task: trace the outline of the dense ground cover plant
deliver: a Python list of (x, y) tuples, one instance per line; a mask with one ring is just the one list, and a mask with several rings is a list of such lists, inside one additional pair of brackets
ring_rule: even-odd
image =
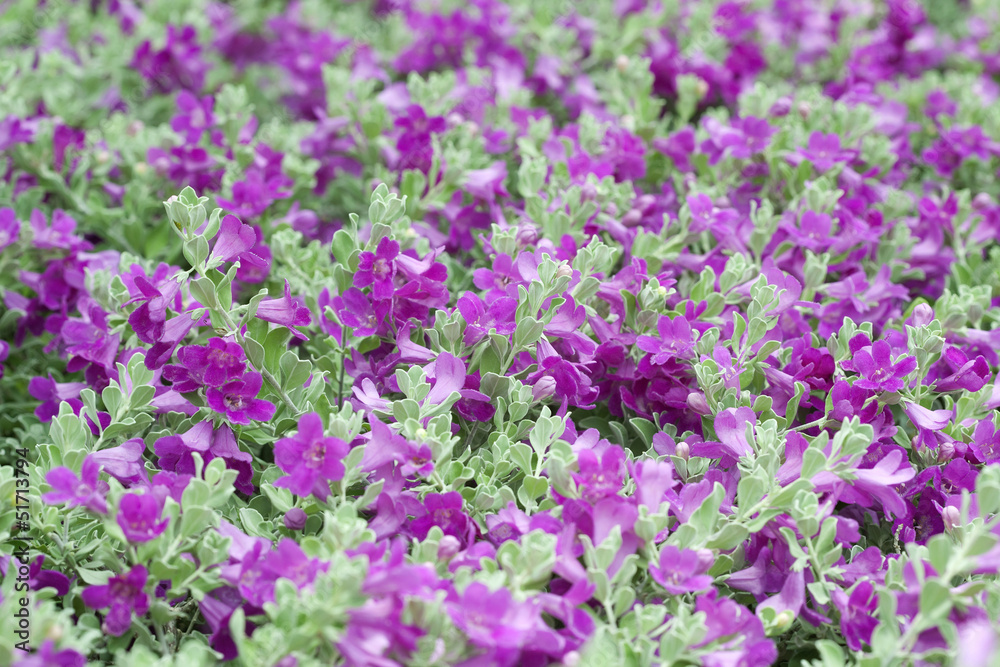
[(0, 371), (0, 663), (28, 665), (396, 665), (991, 665), (1000, 653), (1000, 394), (999, 11), (992, 2), (888, 0), (689, 1), (685, 0), (274, 2), (3, 0), (0, 4)]

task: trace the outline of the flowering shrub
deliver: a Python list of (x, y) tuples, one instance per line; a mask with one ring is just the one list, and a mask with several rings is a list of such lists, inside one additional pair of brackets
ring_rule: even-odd
[(685, 0), (275, 2), (6, 0), (0, 25), (0, 371), (0, 665), (132, 665), (572, 665), (992, 665), (1000, 654), (1000, 327), (1000, 58), (1000, 14), (993, 3), (958, 0), (701, 1)]

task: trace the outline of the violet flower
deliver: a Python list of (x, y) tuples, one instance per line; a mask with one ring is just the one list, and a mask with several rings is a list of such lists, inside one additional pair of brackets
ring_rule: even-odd
[(95, 513), (106, 514), (108, 510), (105, 500), (105, 496), (109, 488), (107, 483), (99, 480), (100, 466), (91, 454), (84, 459), (82, 466), (82, 472), (79, 478), (72, 470), (62, 466), (54, 468), (47, 473), (46, 478), (47, 483), (52, 487), (52, 491), (42, 494), (41, 499), (48, 504), (59, 504), (66, 503), (69, 508), (82, 506)]
[(59, 404), (64, 401), (68, 402), (77, 414), (84, 405), (79, 399), (80, 392), (87, 387), (86, 383), (56, 383), (50, 374), (49, 378), (35, 377), (29, 381), (28, 390), (31, 396), (43, 402), (35, 409), (34, 413), (41, 422), (48, 422), (59, 413)]
[(690, 324), (685, 316), (679, 315), (672, 319), (665, 316), (660, 316), (657, 327), (660, 338), (648, 336), (638, 336), (637, 341), (638, 348), (653, 355), (651, 359), (653, 364), (661, 365), (677, 357), (686, 358), (693, 349), (694, 343)]
[(525, 646), (532, 638), (536, 627), (541, 624), (539, 606), (532, 601), (518, 602), (514, 600), (509, 590), (503, 587), (492, 593), (483, 583), (477, 581), (468, 585), (460, 597), (446, 607), (454, 624), (469, 638), (472, 643), (482, 648), (499, 652), (508, 659), (501, 659), (493, 664), (510, 664), (507, 652)]
[(296, 329), (297, 326), (308, 326), (311, 322), (311, 314), (308, 308), (304, 307), (299, 301), (291, 296), (289, 284), (285, 281), (283, 297), (265, 299), (260, 302), (256, 312), (256, 317), (262, 320), (287, 327), (293, 336), (301, 340), (307, 340), (307, 337)]
[(58, 596), (63, 596), (67, 595), (70, 589), (71, 581), (65, 574), (56, 570), (43, 570), (42, 567), (46, 556), (39, 554), (29, 565), (29, 578), (28, 582), (31, 589), (36, 591), (47, 587), (53, 588)]
[(182, 393), (195, 391), (202, 386), (219, 387), (242, 377), (246, 369), (246, 363), (244, 351), (238, 343), (220, 338), (211, 338), (206, 346), (198, 346), (190, 345), (179, 348), (177, 352), (178, 365), (166, 365), (163, 370), (164, 378), (173, 384), (173, 389)]
[(105, 615), (103, 627), (108, 634), (115, 636), (122, 636), (129, 629), (133, 612), (139, 617), (144, 616), (149, 611), (149, 597), (143, 590), (147, 582), (147, 569), (141, 565), (136, 565), (128, 572), (114, 577), (105, 585), (95, 585), (87, 587), (82, 593), (83, 602), (92, 609), (108, 609)]
[(235, 435), (230, 427), (224, 423), (218, 430), (213, 431), (212, 422), (199, 422), (182, 435), (165, 436), (157, 440), (153, 448), (159, 459), (159, 466), (163, 470), (183, 475), (193, 475), (195, 471), (193, 454), (198, 453), (206, 465), (216, 458), (222, 458), (229, 469), (238, 471), (238, 476), (234, 486), (242, 493), (253, 494), (255, 489), (252, 483), (253, 472), (252, 465), (252, 455), (239, 449)]
[(0, 252), (18, 240), (20, 234), (21, 224), (17, 219), (15, 211), (10, 208), (0, 208)]
[(166, 309), (178, 293), (180, 288), (180, 283), (170, 277), (158, 288), (141, 276), (137, 276), (134, 280), (134, 284), (141, 291), (141, 295), (130, 302), (142, 302), (129, 316), (128, 322), (141, 342), (151, 345), (159, 341), (164, 335), (166, 319)]
[(251, 420), (268, 422), (276, 411), (275, 405), (266, 400), (256, 398), (261, 389), (263, 380), (261, 374), (256, 372), (249, 372), (239, 380), (235, 380), (220, 387), (210, 387), (206, 392), (206, 399), (210, 408), (223, 415), (232, 423), (246, 425), (250, 424)]
[(220, 224), (219, 231), (210, 258), (210, 264), (230, 262), (234, 260), (243, 253), (252, 249), (256, 243), (257, 237), (252, 226), (242, 223), (235, 215), (225, 215)]
[(315, 411), (301, 416), (298, 423), (298, 432), (295, 436), (279, 439), (274, 446), (274, 459), (277, 466), (288, 475), (274, 482), (275, 487), (287, 488), (293, 493), (303, 498), (311, 494), (324, 501), (330, 494), (329, 482), (342, 480), (345, 470), (342, 460), (350, 450), (348, 444), (338, 438), (324, 436), (324, 427), (320, 417)]
[(162, 513), (162, 507), (159, 501), (151, 494), (138, 494), (130, 493), (121, 498), (117, 521), (129, 543), (143, 543), (153, 540), (164, 532), (170, 519), (165, 519), (157, 524)]
[(876, 617), (878, 598), (871, 582), (864, 580), (857, 584), (849, 596), (844, 591), (837, 587), (833, 588), (831, 596), (833, 602), (840, 614), (840, 627), (849, 648), (854, 651), (861, 651), (863, 646), (870, 643), (873, 632), (879, 623)]
[(917, 366), (916, 358), (909, 356), (898, 359), (895, 363), (891, 359), (891, 349), (888, 343), (882, 339), (873, 343), (870, 351), (866, 349), (859, 350), (854, 356), (854, 366), (862, 377), (854, 382), (854, 386), (879, 392), (898, 392), (904, 387), (904, 378), (915, 370)]
[(372, 286), (372, 294), (375, 300), (379, 301), (391, 299), (395, 290), (393, 279), (396, 273), (395, 259), (399, 255), (400, 249), (399, 243), (387, 237), (383, 237), (379, 242), (374, 253), (367, 251), (360, 253), (358, 269), (354, 276), (354, 286), (359, 287)]
[(650, 576), (669, 593), (675, 595), (702, 591), (710, 587), (714, 578), (706, 573), (713, 563), (712, 558), (705, 559), (696, 551), (689, 549), (681, 549), (672, 545), (665, 545), (660, 553), (659, 566), (649, 565)]
[(105, 472), (127, 487), (148, 481), (143, 455), (145, 451), (145, 444), (142, 438), (133, 438), (118, 446), (98, 451), (89, 455)]
[(56, 652), (54, 641), (46, 639), (39, 647), (35, 653), (19, 659), (16, 663), (19, 667), (87, 667), (87, 658), (72, 648), (66, 648)]
[(499, 297), (487, 306), (477, 295), (468, 292), (458, 299), (457, 307), (466, 323), (463, 342), (467, 347), (475, 344), (493, 330), (502, 335), (507, 336), (513, 333), (516, 327), (514, 317), (518, 305), (516, 300), (508, 297)]
[(469, 546), (474, 540), (478, 532), (476, 525), (463, 511), (463, 500), (460, 493), (452, 491), (441, 494), (428, 494), (424, 499), (420, 514), (410, 523), (410, 529), (415, 538), (419, 540), (425, 539), (431, 528), (438, 525), (445, 535), (451, 535), (459, 540), (463, 548)]

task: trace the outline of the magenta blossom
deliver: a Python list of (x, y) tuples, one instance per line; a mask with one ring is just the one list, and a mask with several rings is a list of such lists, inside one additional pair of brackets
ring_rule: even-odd
[(72, 470), (65, 467), (57, 467), (48, 472), (45, 479), (52, 488), (51, 492), (43, 493), (41, 497), (46, 504), (59, 504), (66, 503), (68, 507), (83, 506), (93, 512), (104, 514), (108, 511), (105, 496), (109, 488), (107, 483), (99, 480), (100, 465), (91, 454), (84, 459), (82, 466), (82, 472), (79, 478)]
[(195, 391), (202, 386), (218, 387), (241, 378), (246, 370), (246, 362), (243, 349), (238, 343), (220, 338), (211, 338), (206, 346), (191, 345), (180, 348), (177, 353), (179, 365), (166, 365), (163, 370), (164, 378), (172, 383), (175, 390), (182, 393)]
[(861, 376), (859, 380), (855, 381), (854, 386), (879, 392), (895, 392), (901, 390), (904, 386), (904, 378), (916, 369), (917, 363), (916, 358), (908, 356), (893, 362), (891, 358), (891, 348), (885, 340), (874, 341), (871, 347), (871, 351), (864, 349), (859, 350), (854, 356), (854, 366)]
[(311, 311), (291, 296), (289, 284), (285, 281), (283, 297), (265, 299), (260, 302), (255, 315), (262, 320), (287, 327), (293, 335), (301, 340), (307, 340), (307, 337), (294, 327), (307, 326), (311, 323)]
[(87, 606), (94, 609), (108, 609), (104, 619), (103, 628), (110, 635), (121, 636), (129, 629), (133, 612), (140, 617), (149, 611), (149, 597), (144, 591), (148, 576), (146, 568), (141, 565), (136, 565), (128, 572), (114, 577), (105, 585), (88, 586), (82, 593), (82, 599)]
[(686, 358), (691, 352), (694, 345), (691, 325), (682, 314), (672, 319), (665, 316), (660, 316), (657, 327), (660, 338), (648, 336), (638, 336), (637, 343), (639, 349), (652, 355), (651, 362), (657, 365), (661, 365), (675, 358)]
[(247, 425), (253, 420), (268, 422), (274, 414), (276, 409), (272, 403), (266, 400), (256, 398), (262, 386), (262, 377), (260, 373), (248, 372), (241, 380), (235, 380), (217, 388), (213, 387), (207, 390), (206, 397), (209, 407), (219, 413), (225, 415), (227, 419), (233, 423)]
[(169, 521), (165, 519), (158, 523), (162, 512), (162, 507), (159, 501), (151, 494), (142, 495), (130, 493), (121, 498), (117, 522), (123, 531), (127, 540), (132, 543), (141, 543), (151, 541), (164, 532)]
[(387, 237), (383, 237), (379, 242), (374, 253), (367, 251), (361, 253), (359, 259), (359, 265), (354, 277), (354, 286), (359, 287), (372, 286), (372, 296), (377, 301), (387, 300), (392, 298), (395, 289), (393, 281), (396, 271), (395, 260), (400, 251), (399, 243)]
[(337, 438), (324, 436), (323, 424), (319, 415), (313, 412), (303, 415), (299, 420), (299, 428), (296, 436), (281, 439), (276, 442), (274, 448), (275, 464), (288, 475), (278, 480), (274, 485), (280, 488), (287, 488), (295, 494), (303, 497), (312, 494), (324, 501), (330, 494), (329, 482), (342, 480), (345, 470), (342, 460), (349, 450), (348, 444)]
[(714, 562), (709, 551), (709, 558), (705, 558), (698, 552), (688, 549), (681, 549), (672, 545), (665, 545), (660, 553), (659, 566), (649, 565), (650, 576), (669, 593), (673, 595), (681, 595), (687, 593), (702, 591), (710, 587), (714, 578), (706, 573)]

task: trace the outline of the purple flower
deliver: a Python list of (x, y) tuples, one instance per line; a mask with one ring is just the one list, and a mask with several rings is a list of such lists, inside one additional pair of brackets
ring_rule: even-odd
[(262, 386), (262, 377), (260, 373), (254, 372), (249, 372), (241, 379), (230, 382), (220, 387), (209, 387), (206, 393), (206, 398), (210, 408), (223, 415), (233, 423), (247, 425), (253, 420), (260, 421), (269, 421), (275, 412), (275, 406), (266, 400), (256, 398)]
[(516, 300), (508, 297), (499, 297), (487, 306), (477, 295), (467, 291), (457, 302), (457, 307), (466, 323), (466, 327), (463, 341), (466, 346), (472, 346), (493, 330), (502, 335), (507, 336), (513, 333), (515, 329), (514, 316), (518, 305)]
[(87, 662), (86, 657), (70, 647), (56, 652), (54, 642), (50, 640), (45, 640), (35, 653), (21, 659), (16, 664), (20, 667), (86, 667)]
[(299, 332), (295, 327), (300, 326), (308, 326), (311, 322), (311, 314), (308, 308), (304, 307), (299, 301), (291, 296), (289, 284), (285, 281), (283, 297), (266, 299), (260, 302), (256, 312), (256, 317), (260, 319), (287, 327), (294, 336), (302, 340), (307, 340), (306, 336)]
[(226, 215), (222, 219), (210, 259), (222, 263), (233, 261), (241, 254), (252, 249), (256, 243), (257, 238), (253, 227), (241, 222), (235, 215)]
[(121, 497), (117, 522), (123, 531), (127, 540), (132, 543), (144, 543), (154, 539), (164, 532), (169, 521), (165, 519), (158, 524), (162, 511), (161, 503), (151, 494), (137, 494), (131, 493)]
[(182, 393), (195, 391), (202, 386), (218, 387), (243, 377), (246, 367), (244, 351), (238, 343), (218, 338), (211, 338), (206, 346), (189, 346), (181, 347), (176, 354), (180, 365), (165, 365), (163, 373), (164, 378), (173, 384), (173, 389)]
[(298, 496), (314, 495), (324, 501), (330, 494), (329, 482), (342, 480), (345, 470), (342, 460), (350, 449), (347, 443), (337, 438), (324, 436), (323, 424), (319, 415), (313, 412), (304, 415), (299, 419), (297, 436), (277, 440), (274, 447), (274, 458), (276, 465), (288, 475), (276, 481), (275, 486), (288, 489)]
[(328, 570), (329, 564), (316, 559), (310, 559), (293, 539), (283, 538), (279, 543), (277, 549), (269, 553), (264, 560), (264, 566), (275, 579), (280, 578), (288, 579), (301, 590), (312, 583), (318, 574)]
[[(458, 628), (467, 636), (472, 643), (482, 648), (504, 651), (520, 649), (529, 643), (541, 621), (539, 607), (535, 601), (516, 602), (507, 588), (501, 588), (491, 593), (485, 584), (477, 581), (470, 584), (458, 599), (447, 605), (449, 615)], [(490, 664), (514, 664), (498, 656), (502, 660)]]
[(399, 255), (400, 249), (399, 243), (387, 237), (383, 237), (379, 242), (374, 253), (367, 251), (361, 253), (359, 259), (359, 266), (354, 278), (354, 286), (360, 287), (372, 286), (372, 295), (376, 301), (387, 300), (392, 298), (394, 291), (393, 279), (396, 272), (395, 258)]
[(235, 486), (238, 491), (249, 495), (254, 493), (252, 459), (250, 454), (239, 449), (235, 435), (230, 427), (224, 424), (214, 433), (211, 422), (199, 422), (182, 435), (165, 436), (157, 440), (153, 448), (159, 459), (159, 467), (166, 471), (184, 475), (193, 475), (195, 471), (193, 454), (198, 453), (206, 464), (217, 458), (222, 458), (229, 469), (238, 471), (238, 475)]
[(800, 155), (811, 162), (818, 171), (827, 171), (835, 164), (841, 162), (848, 162), (856, 156), (856, 152), (842, 149), (840, 143), (840, 136), (835, 133), (825, 134), (815, 130), (809, 137), (807, 148), (798, 150)]
[(855, 353), (853, 360), (855, 368), (862, 377), (855, 382), (854, 386), (879, 392), (895, 392), (901, 390), (904, 386), (903, 378), (915, 370), (917, 365), (916, 359), (909, 356), (899, 359), (894, 364), (891, 359), (891, 348), (885, 340), (874, 341), (870, 349), (862, 349)]
[(40, 590), (47, 587), (53, 588), (58, 596), (64, 596), (69, 592), (71, 581), (65, 574), (55, 570), (43, 570), (42, 565), (45, 559), (45, 555), (39, 555), (29, 564), (29, 578), (28, 582), (31, 590)]
[(650, 564), (649, 570), (651, 577), (669, 593), (673, 595), (681, 595), (687, 593), (703, 591), (711, 586), (714, 578), (706, 573), (713, 563), (711, 557), (703, 558), (698, 552), (688, 549), (680, 549), (672, 545), (665, 545), (660, 554), (659, 567)]
[(661, 365), (676, 357), (686, 358), (691, 352), (694, 344), (690, 323), (683, 315), (679, 315), (672, 319), (662, 315), (659, 319), (657, 328), (659, 335), (659, 339), (649, 336), (638, 336), (637, 345), (640, 350), (652, 354), (651, 362), (656, 365)]
[(103, 471), (113, 477), (126, 486), (130, 486), (148, 481), (143, 456), (145, 449), (145, 444), (142, 438), (134, 438), (123, 443), (119, 446), (99, 451), (90, 455)]
[(56, 467), (47, 473), (46, 480), (53, 490), (42, 495), (42, 500), (48, 504), (58, 504), (65, 503), (70, 507), (83, 506), (93, 512), (107, 514), (107, 506), (104, 498), (109, 488), (107, 483), (99, 480), (100, 466), (90, 454), (83, 460), (81, 477), (79, 477), (71, 470), (65, 467)]
[(719, 667), (723, 665), (740, 665), (744, 667), (766, 667), (773, 664), (779, 657), (774, 643), (766, 637), (762, 622), (745, 607), (726, 597), (719, 598), (716, 589), (699, 596), (695, 604), (695, 613), (701, 612), (706, 615), (707, 633), (697, 647), (707, 646), (719, 642), (711, 653), (704, 656), (704, 664)]
[[(391, 306), (391, 302), (387, 300), (372, 303), (368, 296), (356, 287), (350, 287), (341, 295), (334, 297), (328, 301), (343, 325), (352, 329), (355, 336), (364, 337), (378, 334), (382, 328), (385, 317)], [(321, 294), (320, 306), (324, 306)]]
[(294, 184), (291, 180), (281, 174), (265, 179), (262, 170), (253, 168), (247, 171), (245, 180), (235, 182), (232, 187), (233, 194), (232, 199), (218, 198), (219, 204), (244, 218), (256, 218), (265, 212), (270, 205), (277, 199), (286, 198), (291, 195), (291, 190), (284, 189)]
[(177, 97), (177, 108), (179, 113), (171, 119), (171, 128), (176, 132), (185, 135), (187, 143), (193, 144), (198, 142), (206, 129), (214, 124), (213, 108), (214, 102), (212, 96), (205, 96), (200, 100), (194, 95), (186, 90), (182, 90)]
[(0, 252), (18, 240), (20, 232), (21, 224), (17, 219), (15, 211), (10, 208), (0, 208)]
[(301, 508), (293, 507), (285, 513), (283, 520), (283, 524), (287, 529), (295, 531), (302, 530), (305, 526), (308, 518), (305, 512)]
[(438, 525), (445, 535), (451, 535), (459, 540), (463, 549), (473, 542), (478, 530), (474, 522), (462, 511), (463, 501), (461, 494), (452, 491), (442, 494), (429, 494), (424, 498), (424, 502), (419, 515), (410, 523), (410, 529), (413, 535), (419, 540), (425, 539), (431, 528)]
[(581, 497), (589, 503), (594, 504), (606, 497), (616, 495), (621, 489), (624, 480), (625, 470), (625, 452), (621, 447), (611, 446), (606, 448), (600, 457), (591, 449), (584, 449), (577, 454), (579, 472), (572, 475), (580, 491)]
[(195, 323), (192, 313), (186, 312), (172, 318), (166, 322), (162, 336), (147, 351), (144, 362), (148, 370), (156, 370), (160, 368), (168, 361), (179, 344), (187, 335)]
[(989, 364), (984, 356), (979, 355), (974, 359), (970, 359), (961, 349), (954, 347), (948, 347), (942, 356), (942, 360), (935, 366), (934, 370), (940, 372), (941, 369), (950, 368), (953, 372), (949, 375), (942, 377), (935, 382), (934, 389), (939, 392), (946, 392), (964, 390), (971, 392), (979, 391), (988, 383), (991, 375)]
[(103, 627), (106, 632), (114, 636), (121, 636), (129, 629), (133, 612), (140, 617), (149, 611), (149, 597), (143, 590), (147, 581), (147, 569), (141, 565), (135, 565), (129, 572), (114, 577), (105, 585), (88, 586), (82, 593), (82, 599), (87, 606), (94, 609), (108, 609), (104, 619)]
[(172, 279), (167, 279), (165, 284), (157, 288), (141, 275), (134, 279), (135, 286), (141, 291), (141, 296), (132, 300), (132, 302), (143, 302), (130, 315), (128, 320), (130, 325), (141, 342), (151, 345), (160, 341), (165, 331), (167, 308), (179, 292), (180, 283)]
[(511, 197), (503, 184), (507, 177), (507, 164), (502, 161), (496, 161), (488, 168), (466, 171), (465, 176), (465, 191), (488, 202), (492, 202), (498, 197)]
[(43, 402), (34, 411), (37, 418), (43, 422), (48, 422), (59, 413), (59, 404), (64, 401), (68, 402), (77, 414), (83, 405), (79, 398), (80, 392), (87, 387), (86, 383), (56, 383), (50, 374), (49, 378), (35, 377), (29, 381), (28, 390), (31, 396)]
[(840, 628), (850, 650), (857, 651), (862, 650), (863, 645), (870, 643), (874, 629), (879, 623), (876, 617), (878, 599), (873, 586), (868, 580), (859, 582), (849, 596), (839, 588), (834, 588), (831, 595), (833, 602), (840, 614)]
[(151, 85), (153, 89), (159, 92), (168, 92), (178, 89), (184, 89), (196, 92), (203, 88), (205, 72), (209, 69), (209, 65), (201, 57), (201, 47), (197, 41), (197, 33), (195, 27), (190, 25), (181, 26), (167, 25), (167, 39), (163, 49), (155, 51), (150, 41), (143, 42), (135, 51), (131, 64)]
[(979, 463), (990, 464), (1000, 461), (1000, 429), (996, 428), (992, 418), (988, 417), (980, 420), (973, 433), (973, 439), (969, 446), (970, 452)]

